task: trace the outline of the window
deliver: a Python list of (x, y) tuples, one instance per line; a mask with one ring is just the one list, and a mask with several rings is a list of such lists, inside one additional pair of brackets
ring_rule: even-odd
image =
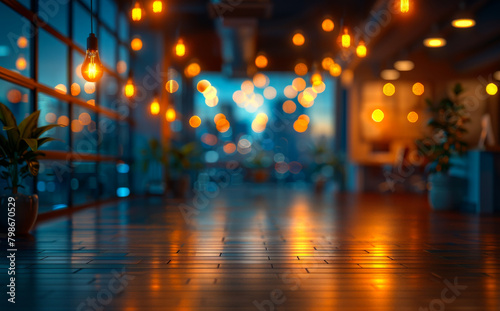
[[(34, 25), (25, 18), (26, 10), (16, 11), (18, 7), (14, 1), (0, 2), (0, 18), (3, 22), (0, 31), (0, 66), (5, 79), (0, 79), (0, 101), (11, 109), (19, 123), (36, 109), (40, 110), (39, 126), (51, 124), (63, 124), (68, 126), (54, 129), (45, 134), (59, 139), (43, 145), (46, 157), (40, 159), (39, 177), (26, 180), (20, 192), (28, 194), (37, 193), (39, 197), (39, 212), (43, 213), (115, 197), (129, 196), (129, 190), (131, 143), (130, 138), (132, 121), (129, 117), (127, 102), (121, 103), (121, 91), (126, 81), (129, 64), (129, 48), (121, 42), (128, 41), (129, 29), (127, 15), (118, 8), (117, 0), (106, 0), (94, 1), (94, 32), (99, 36), (100, 57), (107, 70), (102, 80), (97, 83), (90, 83), (82, 79), (80, 65), (83, 61), (87, 38), (90, 32), (90, 0), (66, 1), (37, 0), (38, 14), (44, 22)], [(38, 33), (38, 51), (33, 43), (33, 33)], [(31, 0), (18, 1), (31, 10)], [(34, 80), (17, 79), (19, 73)], [(32, 59), (32, 55), (37, 55), (37, 63)], [(5, 181), (0, 181), (0, 187), (5, 187)]]
[(2, 3), (0, 3), (0, 20), (2, 20), (2, 27), (0, 27), (0, 66), (26, 76), (30, 76), (32, 60), (30, 51), (32, 48), (31, 23), (26, 19), (22, 17)]

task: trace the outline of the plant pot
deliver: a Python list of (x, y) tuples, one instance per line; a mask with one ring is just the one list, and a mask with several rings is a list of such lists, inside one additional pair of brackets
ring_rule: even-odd
[[(1, 215), (0, 218), (0, 232), (7, 233), (9, 226), (9, 209), (15, 206), (15, 216), (10, 218), (15, 219), (15, 231), (16, 235), (23, 235), (28, 234), (33, 227), (37, 218), (38, 212), (38, 195), (33, 195), (29, 196), (21, 194), (13, 194), (9, 195), (4, 195), (0, 196)], [(14, 198), (14, 201), (9, 201), (10, 197)]]
[(455, 179), (447, 174), (443, 173), (434, 173), (429, 176), (429, 186), (428, 199), (431, 206), (434, 210), (451, 210), (456, 208), (459, 203), (460, 198), (459, 194), (460, 190)]

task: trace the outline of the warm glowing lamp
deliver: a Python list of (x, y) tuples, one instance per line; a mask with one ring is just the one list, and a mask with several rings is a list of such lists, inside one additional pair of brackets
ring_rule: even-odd
[(403, 13), (408, 13), (409, 11), (410, 5), (409, 0), (400, 0), (400, 11)]
[(194, 128), (198, 128), (201, 124), (201, 120), (200, 117), (199, 117), (195, 115), (196, 116), (192, 116), (189, 121), (190, 126)]
[(425, 88), (423, 84), (419, 82), (417, 82), (412, 86), (412, 90), (413, 94), (418, 95), (416, 96), (420, 96), (425, 93)]
[(367, 49), (365, 43), (361, 39), (356, 49), (356, 53), (358, 57), (362, 58), (366, 57), (367, 53)]
[(126, 97), (130, 98), (134, 96), (135, 94), (135, 85), (134, 85), (132, 77), (129, 77), (128, 81), (127, 79), (127, 84), (125, 86), (125, 93)]
[(339, 64), (335, 63), (330, 67), (329, 73), (334, 77), (337, 77), (341, 75), (342, 71), (342, 67)]
[[(93, 31), (93, 16), (91, 13), (91, 32), (87, 40), (87, 48), (86, 55), (81, 67), (81, 72), (82, 76), (86, 81), (93, 82), (97, 82), (102, 78), (103, 74), (103, 66), (99, 58), (98, 47), (98, 40)], [(92, 10), (92, 5), (93, 1), (91, 0), (91, 12)]]
[(411, 60), (399, 60), (394, 63), (394, 68), (399, 71), (410, 71), (414, 69), (415, 65)]
[(305, 37), (300, 33), (295, 33), (292, 39), (294, 45), (298, 46), (302, 46), (305, 42)]
[(394, 85), (391, 83), (386, 83), (383, 87), (383, 91), (384, 95), (389, 96), (390, 96), (394, 95), (396, 90)]
[(445, 46), (447, 42), (446, 41), (444, 38), (438, 37), (432, 37), (425, 39), (424, 42), (423, 42), (426, 47), (435, 48), (441, 47)]
[(255, 60), (255, 64), (258, 68), (262, 69), (266, 68), (268, 64), (268, 60), (266, 56), (261, 54), (262, 55), (258, 55)]
[(140, 1), (136, 1), (133, 8), (132, 7), (131, 16), (133, 21), (139, 21), (142, 19), (143, 15), (143, 10), (140, 4)]
[(196, 62), (192, 62), (186, 67), (185, 72), (186, 77), (191, 78), (196, 77), (201, 72), (201, 68), (199, 64)]
[(457, 18), (459, 19), (454, 19), (452, 22), (452, 26), (456, 28), (469, 28), (474, 27), (476, 23), (474, 19), (466, 18)]
[(380, 109), (375, 109), (372, 113), (372, 120), (378, 123), (382, 121), (383, 120), (385, 116), (382, 110)]
[(19, 57), (16, 61), (16, 68), (19, 70), (25, 70), (27, 66), (27, 62), (24, 56), (19, 56)]
[(322, 24), (322, 28), (325, 32), (329, 32), (333, 31), (334, 27), (334, 23), (331, 19), (327, 18), (323, 20)]
[(167, 121), (167, 122), (171, 122), (175, 121), (176, 117), (176, 113), (175, 109), (171, 108), (168, 108), (165, 116)]
[(397, 70), (391, 69), (384, 69), (386, 70), (382, 70), (380, 75), (382, 79), (392, 81), (390, 80), (395, 80), (399, 79), (400, 75), (400, 74)]
[(414, 111), (410, 111), (412, 112), (409, 112), (407, 116), (407, 120), (411, 123), (415, 123), (417, 122), (419, 117), (417, 112)]
[(163, 10), (163, 2), (159, 0), (155, 0), (157, 1), (153, 1), (152, 8), (153, 8), (153, 12), (156, 13), (161, 13)]
[(489, 83), (486, 87), (486, 92), (490, 95), (492, 96), (497, 94), (498, 90), (498, 89), (497, 85), (493, 83)]
[(183, 41), (184, 40), (180, 38), (177, 43), (175, 47), (175, 54), (179, 57), (183, 57), (186, 53), (186, 47)]
[(344, 26), (343, 33), (341, 36), (341, 45), (342, 47), (347, 49), (348, 48), (351, 46), (351, 37), (348, 31), (348, 28)]
[(325, 70), (329, 70), (330, 68), (335, 62), (331, 57), (325, 57), (322, 61), (322, 68)]
[(297, 75), (302, 76), (306, 75), (308, 72), (308, 68), (306, 64), (302, 63), (299, 63), (295, 66), (294, 71)]
[(152, 115), (158, 115), (160, 112), (160, 105), (156, 96), (150, 106), (150, 110)]
[(131, 46), (132, 50), (137, 51), (141, 50), (143, 46), (143, 43), (141, 39), (139, 38), (134, 38), (131, 42)]
[(460, 5), (461, 11), (454, 17), (451, 23), (453, 27), (458, 28), (470, 28), (475, 26), (476, 22), (473, 14), (466, 11), (465, 5), (465, 1), (461, 2)]

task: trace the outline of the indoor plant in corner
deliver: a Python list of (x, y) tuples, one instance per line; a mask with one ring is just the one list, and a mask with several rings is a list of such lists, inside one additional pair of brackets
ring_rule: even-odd
[(3, 130), (0, 136), (0, 165), (3, 169), (0, 174), (1, 178), (7, 181), (8, 185), (4, 190), (8, 190), (7, 194), (0, 195), (0, 208), (1, 212), (0, 221), (0, 232), (7, 232), (9, 223), (7, 215), (9, 207), (15, 206), (15, 230), (16, 234), (26, 234), (30, 231), (34, 224), (37, 216), (38, 208), (38, 197), (35, 195), (27, 195), (19, 193), (18, 190), (24, 188), (22, 184), (23, 180), (29, 176), (37, 176), (39, 168), (38, 157), (45, 155), (37, 149), (41, 146), (56, 139), (49, 137), (40, 137), (47, 131), (60, 125), (55, 124), (38, 127), (38, 122), (40, 111), (36, 111), (30, 115), (18, 124), (12, 112), (4, 104), (0, 103), (0, 121), (3, 125)]
[(432, 115), (428, 125), (431, 130), (431, 135), (417, 142), (418, 147), (422, 155), (430, 162), (428, 166), (429, 174), (429, 201), (433, 209), (438, 210), (447, 210), (452, 209), (458, 205), (460, 199), (461, 187), (460, 180), (449, 175), (450, 169), (453, 165), (453, 159), (462, 155), (467, 149), (467, 144), (462, 138), (467, 131), (464, 125), (470, 121), (460, 96), (464, 90), (460, 84), (456, 84), (453, 90), (453, 94), (452, 98), (447, 97), (436, 103), (427, 100), (428, 108)]

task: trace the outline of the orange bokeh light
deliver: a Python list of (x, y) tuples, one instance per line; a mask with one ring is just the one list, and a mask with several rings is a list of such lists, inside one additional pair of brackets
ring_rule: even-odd
[(189, 121), (190, 126), (194, 128), (198, 128), (201, 124), (201, 120), (200, 117), (199, 117), (195, 115), (196, 116), (192, 116)]
[(304, 45), (305, 41), (305, 36), (300, 33), (295, 33), (292, 39), (294, 45), (299, 46), (300, 46)]

